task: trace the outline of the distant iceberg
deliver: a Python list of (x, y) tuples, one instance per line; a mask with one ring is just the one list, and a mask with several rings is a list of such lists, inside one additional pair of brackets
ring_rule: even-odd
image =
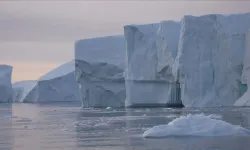
[(6, 65), (0, 65), (0, 102), (12, 102), (12, 93), (13, 95), (11, 79), (12, 75), (12, 70), (13, 70), (12, 66)]
[(213, 117), (209, 116), (205, 116), (204, 114), (200, 114), (192, 115), (190, 114), (186, 116), (182, 116), (173, 120), (166, 125), (162, 125), (156, 126), (144, 132), (143, 137), (148, 138), (162, 138), (166, 137), (183, 136), (199, 136), (203, 137), (220, 136), (239, 136), (250, 135), (250, 130), (243, 128), (239, 126), (233, 125), (221, 120), (213, 119)]
[(31, 103), (56, 102), (75, 102), (79, 101), (80, 103), (80, 95), (78, 86), (75, 79), (75, 64), (74, 60), (64, 64), (58, 67), (47, 73), (41, 77), (36, 81), (24, 81), (18, 82), (13, 84), (14, 94), (14, 101), (19, 102)]
[(24, 80), (26, 81), (21, 81), (17, 82), (12, 85), (13, 89), (13, 102), (33, 102), (36, 98), (36, 94), (37, 94), (35, 90), (36, 90), (37, 81), (35, 80)]

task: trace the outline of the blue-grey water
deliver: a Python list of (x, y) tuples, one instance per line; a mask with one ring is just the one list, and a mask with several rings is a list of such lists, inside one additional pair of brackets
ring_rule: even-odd
[(111, 109), (107, 110), (103, 109), (81, 109), (79, 106), (71, 104), (45, 104), (41, 105), (35, 104), (0, 104), (0, 150), (250, 150), (250, 136), (235, 137), (231, 136), (227, 137), (211, 137), (207, 138), (195, 137), (175, 137), (160, 139), (145, 139), (141, 136), (145, 130), (156, 125), (166, 124), (177, 117), (191, 113), (196, 114), (200, 113), (221, 115), (223, 120), (236, 125), (240, 125), (250, 130), (250, 108), (229, 108), (197, 109), (166, 109), (162, 108), (152, 109), (123, 109), (117, 110)]

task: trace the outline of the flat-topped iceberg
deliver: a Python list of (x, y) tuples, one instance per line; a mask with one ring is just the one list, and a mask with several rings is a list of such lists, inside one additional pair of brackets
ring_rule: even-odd
[(82, 40), (77, 41), (75, 45), (75, 60), (76, 76), (76, 80), (79, 86), (80, 90), (82, 105), (84, 107), (124, 107), (125, 95), (125, 81), (123, 76), (125, 59), (125, 41), (123, 36), (110, 36), (104, 37)]
[(176, 87), (171, 84), (175, 82), (174, 76), (172, 73), (172, 69), (177, 52), (178, 43), (180, 31), (180, 23), (172, 21), (164, 21), (164, 22), (152, 24), (140, 25), (128, 25), (124, 27), (124, 33), (126, 41), (126, 51), (127, 53), (125, 74), (126, 82), (126, 107), (147, 106), (166, 106), (171, 100), (171, 92)]
[(240, 126), (233, 125), (224, 121), (215, 119), (209, 116), (205, 116), (204, 114), (200, 114), (192, 115), (190, 114), (186, 116), (182, 116), (173, 120), (166, 125), (162, 125), (156, 126), (144, 132), (143, 137), (148, 138), (160, 138), (178, 136), (200, 136), (204, 137), (219, 136), (239, 136), (250, 135), (250, 130), (244, 128)]
[(12, 70), (13, 70), (12, 66), (6, 65), (0, 65), (0, 102), (12, 102), (12, 93), (13, 95), (12, 86), (11, 80), (12, 76)]
[(250, 13), (246, 14), (239, 14), (226, 16), (220, 15), (207, 15), (198, 17), (190, 16), (185, 16), (182, 21), (181, 32), (180, 36), (179, 47), (176, 65), (180, 70), (180, 76), (183, 83), (182, 92), (183, 90), (182, 100), (184, 105), (188, 107), (209, 107), (232, 106), (238, 98), (242, 96), (246, 90), (246, 86), (241, 82), (242, 70), (244, 64), (243, 60), (245, 53), (245, 35), (250, 27)]

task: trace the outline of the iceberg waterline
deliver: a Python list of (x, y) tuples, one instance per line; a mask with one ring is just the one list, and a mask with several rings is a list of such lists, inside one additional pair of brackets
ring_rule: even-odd
[(186, 116), (182, 116), (173, 120), (166, 125), (153, 126), (155, 127), (149, 129), (143, 133), (143, 137), (148, 138), (161, 138), (175, 136), (200, 136), (204, 137), (219, 136), (239, 136), (250, 135), (250, 130), (244, 128), (240, 126), (234, 125), (231, 124), (221, 120), (215, 119), (214, 120), (214, 116), (207, 116), (203, 114), (199, 114), (191, 115), (193, 114), (189, 114)]

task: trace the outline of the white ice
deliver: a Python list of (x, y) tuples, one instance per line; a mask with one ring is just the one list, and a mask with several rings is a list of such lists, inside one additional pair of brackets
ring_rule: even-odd
[(199, 136), (203, 137), (220, 136), (239, 136), (250, 135), (250, 130), (244, 128), (240, 126), (234, 125), (231, 124), (221, 120), (213, 119), (210, 117), (203, 114), (199, 114), (191, 115), (193, 114), (189, 114), (186, 116), (182, 116), (173, 120), (166, 125), (161, 125), (151, 128), (144, 132), (143, 137), (148, 138), (158, 138), (182, 136)]
[(241, 81), (242, 69), (245, 64), (243, 66), (243, 60), (245, 53), (245, 35), (250, 27), (250, 13), (245, 14), (238, 14), (225, 16), (221, 15), (207, 15), (198, 17), (190, 16), (185, 16), (182, 23), (177, 60), (176, 65), (179, 67), (182, 79), (182, 98), (183, 104), (187, 107), (209, 107), (232, 106), (238, 98), (242, 96), (246, 90), (244, 85)]
[(36, 81), (25, 81), (19, 82), (13, 85), (14, 89), (14, 93), (15, 101), (22, 102), (32, 103), (53, 102), (75, 102), (79, 101), (80, 104), (80, 94), (78, 86), (76, 82), (75, 75), (75, 64), (74, 60), (64, 64), (52, 70), (41, 77)]
[(126, 67), (125, 71), (126, 85), (126, 106), (147, 105), (166, 105), (167, 102), (170, 96), (170, 82), (173, 82), (174, 78), (172, 72), (172, 68), (177, 52), (178, 42), (180, 30), (180, 23), (172, 21), (164, 21), (160, 23), (140, 25), (128, 25), (124, 27), (124, 33), (126, 41)]
[(27, 80), (25, 81), (21, 81), (17, 82), (12, 85), (13, 89), (13, 102), (28, 102), (32, 100), (35, 100), (36, 98), (36, 88), (35, 88), (37, 84), (37, 81), (33, 80)]
[(245, 50), (244, 63), (242, 77), (242, 82), (245, 84), (247, 84), (247, 92), (235, 102), (235, 106), (250, 106), (250, 30), (249, 30), (247, 35), (245, 43), (246, 45)]
[(125, 59), (125, 40), (123, 36), (119, 35), (120, 36), (111, 36), (80, 40), (75, 43), (75, 50), (76, 72), (76, 79), (80, 89), (81, 99), (83, 107), (124, 107), (125, 95), (125, 81), (123, 76)]
[(0, 65), (0, 102), (12, 102), (12, 93), (13, 95), (12, 86), (12, 70), (13, 70), (12, 66), (6, 65)]

